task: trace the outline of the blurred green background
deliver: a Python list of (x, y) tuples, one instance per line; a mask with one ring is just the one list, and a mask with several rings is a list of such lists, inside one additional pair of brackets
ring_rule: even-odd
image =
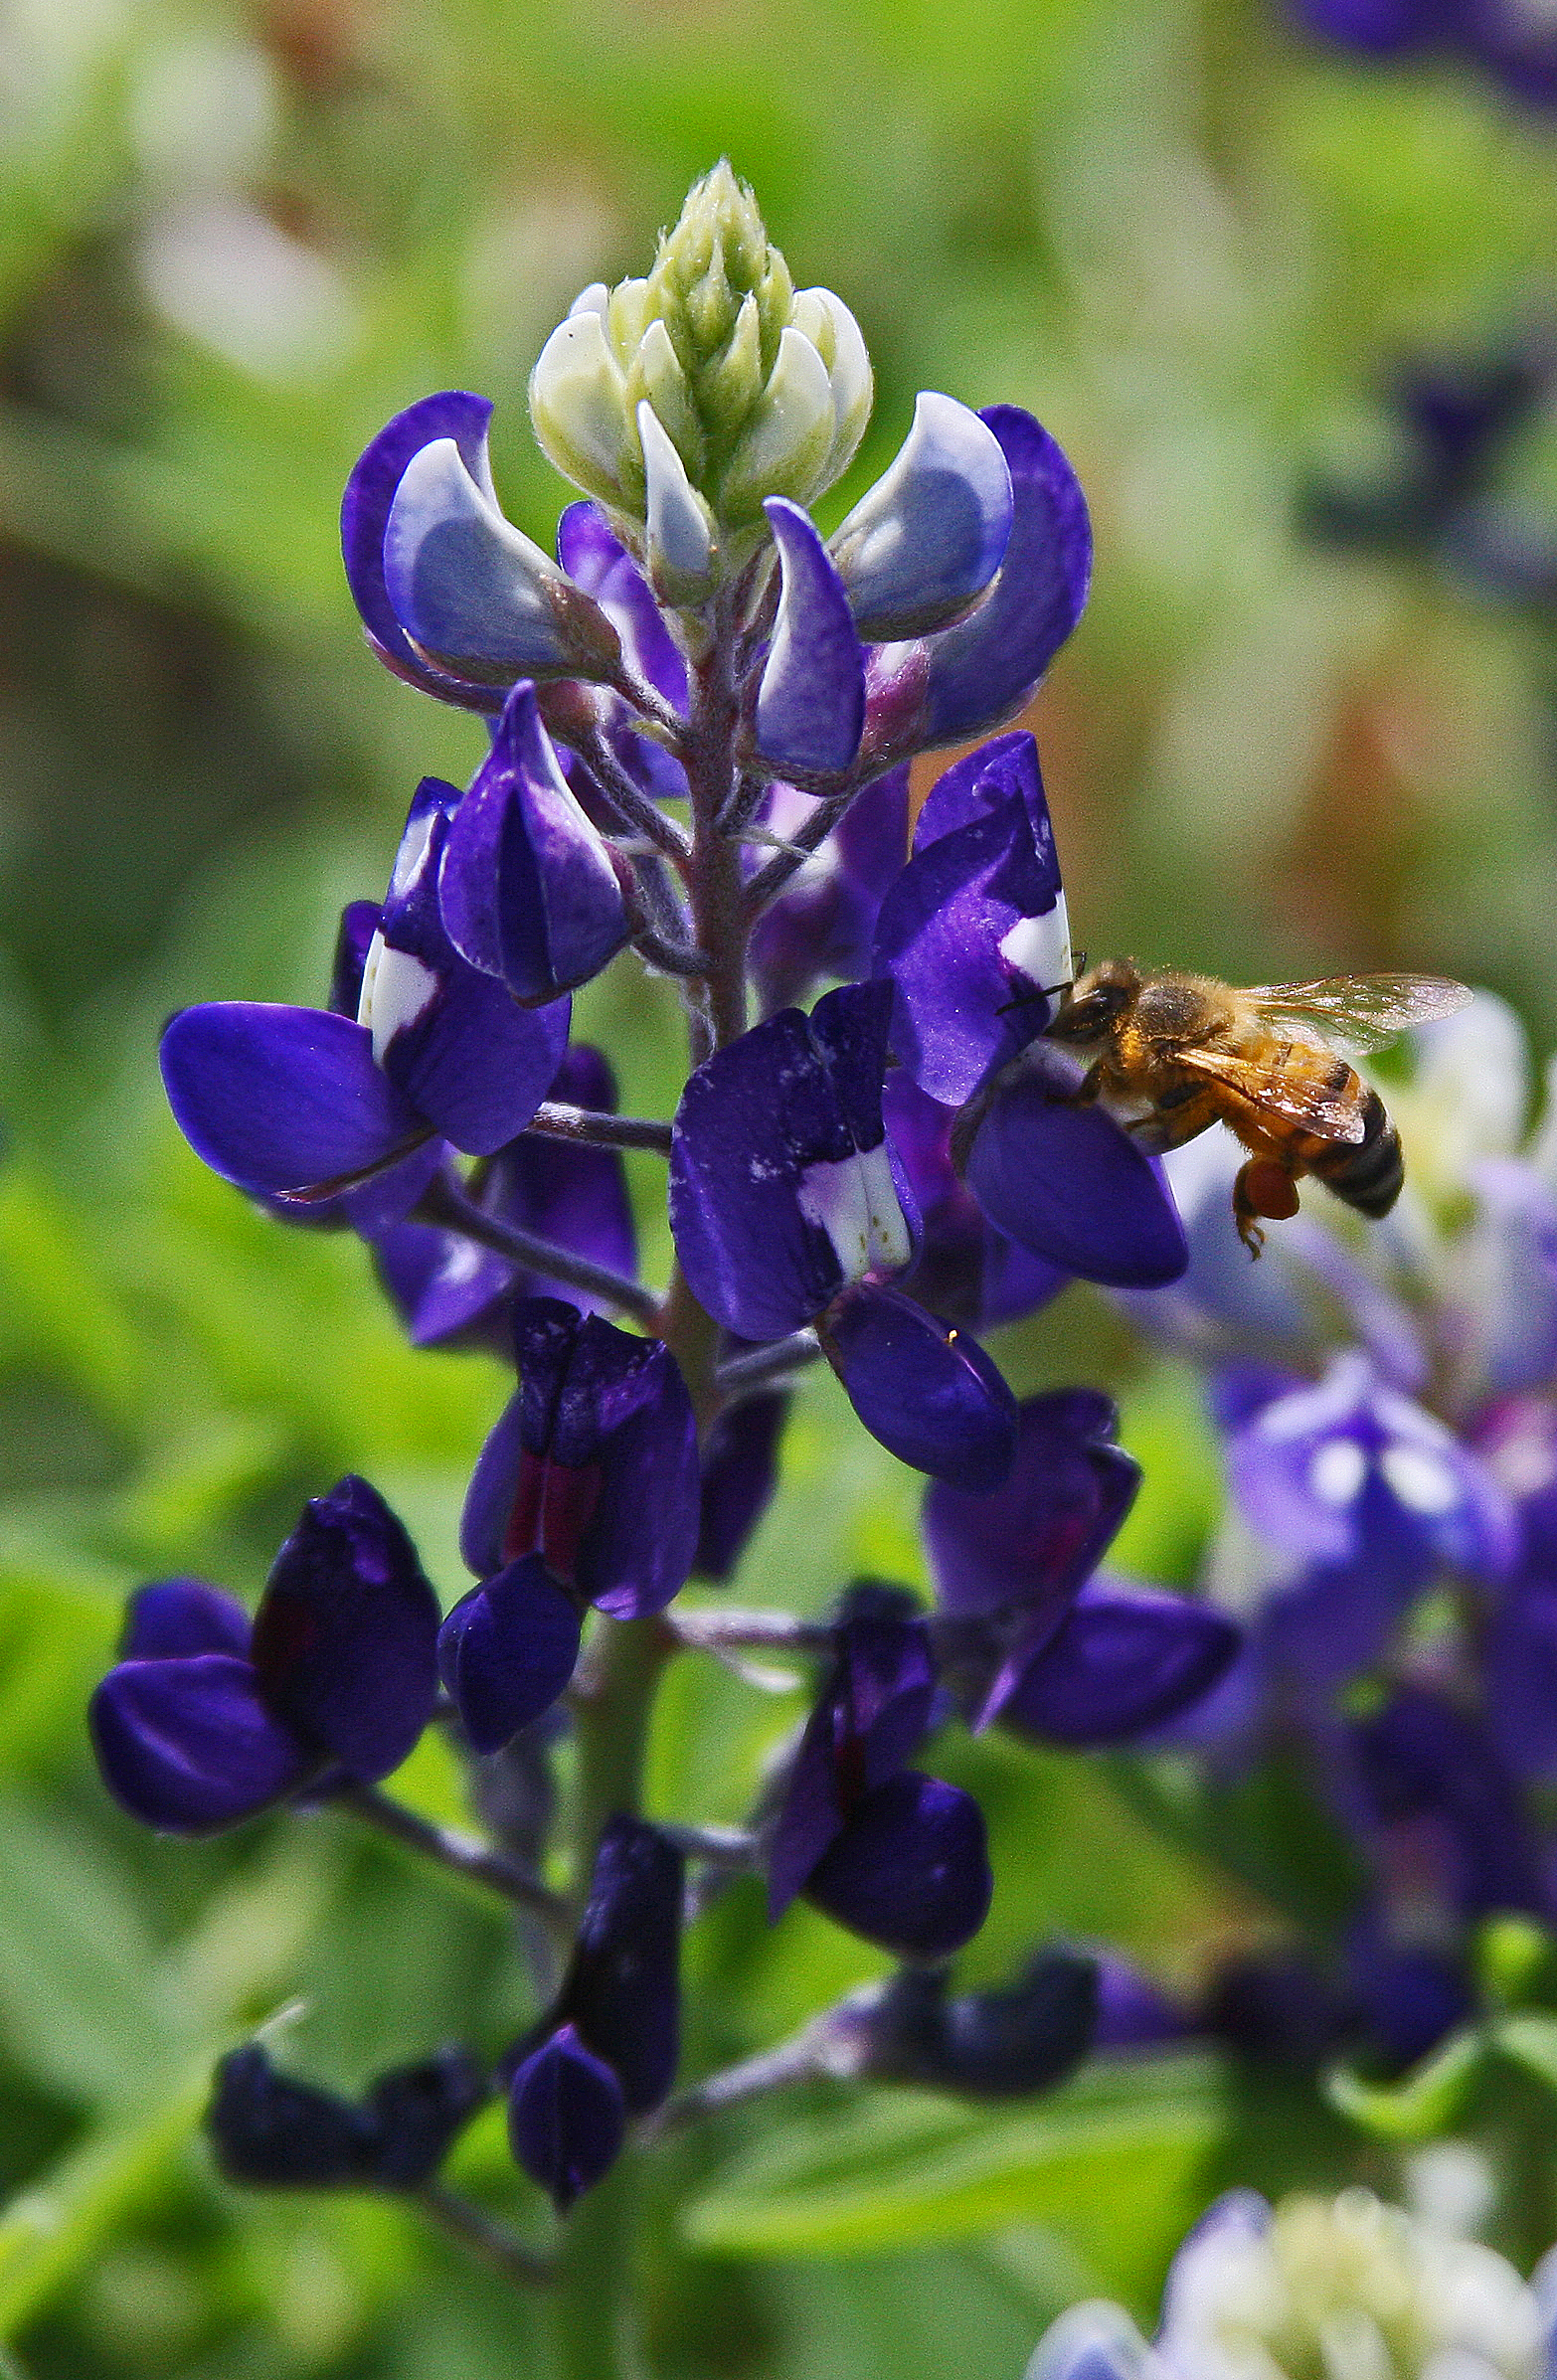
[[(1403, 350), (1464, 351), (1557, 316), (1557, 133), (1445, 72), (1376, 73), (1311, 51), (1258, 0), (291, 0), (245, 8), (135, 0), (9, 0), (0, 18), (0, 2340), (28, 2380), (453, 2380), (538, 2367), (533, 2314), (387, 2203), (241, 2198), (214, 2179), (195, 2127), (212, 2057), (295, 1999), (286, 2062), (339, 2086), (460, 2034), (495, 2052), (528, 2012), (523, 1967), (495, 1915), (320, 1814), (194, 1847), (146, 1839), (108, 1805), (87, 1764), (81, 1711), (138, 1579), (193, 1569), (251, 1595), (303, 1497), (360, 1468), (404, 1511), (446, 1595), (462, 1481), (504, 1387), (484, 1358), (412, 1356), (379, 1306), (359, 1247), (268, 1224), (198, 1167), (161, 1108), (154, 1033), (172, 1005), (216, 995), (318, 999), (340, 901), (379, 892), (415, 779), (469, 773), (481, 731), (391, 681), (363, 646), (337, 565), (338, 490), (361, 444), (402, 404), (455, 384), (495, 398), (494, 466), (511, 515), (544, 542), (565, 496), (529, 444), (522, 393), (534, 353), (579, 286), (643, 267), (690, 181), (723, 152), (754, 185), (799, 282), (835, 287), (859, 316), (879, 373), (877, 422), (838, 511), (895, 450), (920, 386), (1032, 407), (1075, 457), (1098, 527), (1094, 604), (1035, 709), (1079, 939), (1254, 978), (1409, 963), (1494, 985), (1552, 1042), (1556, 790), (1545, 623), (1475, 599), (1434, 566), (1321, 555), (1294, 533), (1298, 483), (1386, 453), (1378, 380)], [(1224, 2180), (1398, 2179), (1382, 2152), (1307, 2106), (1183, 2061), (1122, 2096), (1087, 2081), (1039, 2110), (973, 2114), (925, 2096), (819, 2094), (683, 2144), (661, 2162), (644, 2287), (657, 2373), (800, 2380), (1012, 2376), (1058, 2303), (1105, 2287), (1147, 2314), (1172, 2241)], [(1088, 1762), (959, 1742), (947, 1759), (989, 1808), (1000, 1889), (967, 1973), (998, 1977), (1045, 1935), (1112, 1940), (1177, 1982), (1267, 1922), (1259, 1903), (1149, 1839)], [(1189, 1382), (1142, 1359), (1100, 1305), (1077, 1290), (998, 1352), (1019, 1390), (1074, 1376), (1116, 1386), (1149, 1484), (1120, 1554), (1138, 1575), (1187, 1580), (1221, 1491)], [(743, 1594), (817, 1608), (857, 1568), (919, 1580), (915, 1486), (811, 1385)], [(772, 1936), (739, 1890), (693, 1936), (690, 2073), (765, 2044), (867, 1972), (873, 1955), (802, 1911)], [(655, 1742), (654, 1809), (738, 1818), (760, 1760), (799, 1708), (682, 1664)], [(666, 1113), (676, 1083), (670, 1019), (616, 975), (590, 990), (578, 1027), (612, 1048), (630, 1107)], [(456, 2160), (471, 2191), (539, 2230), (486, 2120)], [(1517, 500), (1557, 518), (1557, 425), (1536, 425), (1516, 454)], [(457, 1816), (456, 1781), (430, 1746), (401, 1784), (430, 1812)], [(636, 1172), (651, 1265), (666, 1246), (648, 1161)]]

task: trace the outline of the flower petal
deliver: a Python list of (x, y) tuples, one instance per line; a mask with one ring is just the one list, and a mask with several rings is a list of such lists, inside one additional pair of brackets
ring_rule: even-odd
[(132, 1816), (160, 1831), (187, 1834), (214, 1832), (248, 1817), (301, 1785), (319, 1763), (261, 1699), (252, 1664), (229, 1653), (207, 1652), (173, 1659), (131, 1659), (111, 1669), (91, 1697), (88, 1720), (99, 1769), (109, 1791)]
[(908, 437), (884, 475), (861, 498), (828, 542), (828, 551), (847, 592), (859, 636), (867, 642), (920, 635), (955, 617), (984, 590), (1000, 565), (1012, 530), (1012, 480), (999, 440), (977, 414), (945, 395), (921, 392)]
[(905, 1769), (868, 1793), (807, 1880), (804, 1896), (842, 1926), (902, 1958), (934, 1960), (949, 1956), (976, 1935), (988, 1910), (993, 1888), (983, 1817), (976, 1800), (957, 1787)]
[(947, 774), (972, 781), (966, 804), (977, 812), (957, 829), (921, 841), (880, 905), (872, 966), (896, 984), (893, 1048), (922, 1090), (947, 1105), (965, 1103), (993, 1069), (1012, 1058), (1046, 1028), (1074, 972), (1064, 894), (1032, 736), (1018, 733), (987, 744)]
[(996, 1489), (1009, 1474), (1016, 1447), (1016, 1404), (996, 1366), (972, 1336), (939, 1320), (898, 1289), (863, 1281), (843, 1290), (817, 1322), (824, 1349), (863, 1425), (899, 1459), (975, 1495)]
[(718, 1415), (702, 1447), (699, 1537), (692, 1571), (710, 1583), (725, 1584), (737, 1566), (753, 1532), (770, 1503), (777, 1484), (778, 1445), (791, 1400), (785, 1392), (771, 1392), (747, 1398)]
[(438, 909), (438, 877), (457, 793), (428, 778), (413, 801), (378, 940), (365, 969), (360, 1021), (371, 1028), (375, 1056), (387, 1077), (455, 1146), (472, 1155), (490, 1154), (527, 1126), (555, 1075), (567, 1039), (571, 1010), (566, 998), (535, 1008), (519, 1008), (502, 984), (468, 964), (449, 939)]
[(679, 2055), (680, 2009), (679, 1965), (684, 1876), (684, 1855), (661, 1831), (639, 1818), (617, 1814), (606, 1825), (596, 1857), (587, 1905), (556, 2014), (574, 2025), (584, 2046), (608, 2063), (619, 2083), (628, 2115), (643, 2116), (662, 2104), (673, 2083)]
[(1019, 1410), (1016, 1457), (1007, 1483), (991, 1496), (969, 1495), (942, 1482), (931, 1486), (924, 1501), (924, 1534), (939, 1602), (950, 1615), (993, 1614), (1014, 1607), (1043, 1621), (1051, 1635), (1124, 1519), (1139, 1485), (1140, 1467), (1116, 1443), (1117, 1412), (1110, 1400), (1094, 1390), (1066, 1390), (1028, 1400)]
[(366, 1173), (405, 1155), (428, 1134), (428, 1123), (374, 1062), (370, 1035), (354, 1022), (327, 1011), (249, 1002), (200, 1004), (175, 1014), (163, 1032), (160, 1057), (165, 1088), (175, 1119), (196, 1152), (214, 1171), (251, 1193), (298, 1192)]
[(145, 1585), (130, 1597), (119, 1650), (121, 1660), (173, 1659), (207, 1653), (228, 1653), (246, 1659), (250, 1647), (251, 1619), (237, 1599), (194, 1578), (178, 1577)]
[(912, 1256), (912, 1237), (880, 1118), (891, 986), (871, 984), (846, 987), (819, 1000), (809, 1019), (794, 1009), (782, 1010), (701, 1064), (685, 1088), (674, 1124), (670, 1172), (670, 1215), (679, 1257), (693, 1293), (711, 1315), (740, 1336), (759, 1342), (780, 1337), (811, 1319), (849, 1278), (904, 1267)]
[(585, 500), (565, 508), (558, 525), (558, 559), (570, 578), (599, 603), (617, 630), (630, 663), (679, 712), (685, 712), (688, 694), (686, 663), (639, 569), (595, 503)]
[(999, 1084), (982, 1114), (968, 1152), (964, 1177), (990, 1222), (1020, 1247), (1085, 1278), (1120, 1286), (1156, 1287), (1180, 1277), (1189, 1260), (1183, 1229), (1157, 1167), (1099, 1106), (1074, 1102), (1075, 1076), (1058, 1053), (1039, 1042)]
[(1047, 1741), (1081, 1748), (1124, 1742), (1177, 1716), (1209, 1692), (1231, 1665), (1241, 1642), (1241, 1630), (1219, 1611), (1180, 1597), (1098, 1585), (1085, 1586), (1055, 1634), (1015, 1680), (996, 1714), (1004, 1725)]
[(619, 2154), (625, 2131), (625, 2110), (620, 2086), (611, 2068), (585, 2048), (573, 2025), (565, 2025), (519, 2067), (510, 2090), (509, 2134), (514, 2156), (524, 2171), (550, 2194), (559, 2214), (566, 2214), (581, 2195), (603, 2179)]
[(527, 1006), (543, 1005), (598, 973), (627, 940), (629, 926), (620, 884), (606, 844), (577, 803), (539, 715), (533, 684), (521, 680), (507, 700), (486, 759), (448, 824), (438, 864), (438, 903), (443, 925), (455, 948), (471, 966), (501, 981), (513, 999)]
[(490, 688), (469, 683), (430, 664), (411, 644), (391, 602), (383, 575), (385, 533), (391, 506), (405, 471), (417, 453), (436, 439), (451, 438), (475, 483), (492, 497), (487, 451), (487, 427), (493, 408), (487, 400), (465, 392), (451, 391), (425, 398), (395, 417), (367, 447), (348, 479), (342, 506), (341, 537), (348, 584), (373, 644), (395, 674), (440, 699), (480, 710), (496, 709), (497, 699)]
[(608, 678), (619, 660), (619, 638), (600, 607), (562, 574), (541, 549), (505, 519), (492, 496), (472, 475), (454, 438), (430, 440), (409, 460), (391, 502), (383, 540), (384, 584), (393, 613), (413, 645), (447, 674), (498, 683), (549, 675)]
[(349, 1474), (326, 1496), (311, 1500), (275, 1559), (255, 1620), (252, 1655), (265, 1701), (304, 1741), (326, 1751), (362, 1781), (373, 1782), (400, 1766), (422, 1734), (435, 1701), (438, 1606), (404, 1527), (368, 1482)]
[(756, 700), (755, 740), (758, 753), (778, 770), (805, 776), (841, 774), (856, 757), (864, 720), (865, 690), (864, 659), (844, 589), (807, 514), (782, 497), (770, 496), (764, 505), (779, 555), (782, 578), (777, 617)]
[(551, 1577), (540, 1554), (531, 1554), (504, 1568), (458, 1602), (444, 1619), (437, 1635), (437, 1666), (444, 1685), (457, 1704), (463, 1729), (477, 1755), (494, 1753), (553, 1704), (567, 1686), (577, 1663), (581, 1637), (580, 1613), (572, 1598)]

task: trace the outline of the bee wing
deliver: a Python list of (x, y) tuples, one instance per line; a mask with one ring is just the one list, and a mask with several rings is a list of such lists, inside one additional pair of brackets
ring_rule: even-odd
[(1280, 1119), (1317, 1137), (1344, 1142), (1361, 1142), (1366, 1131), (1365, 1121), (1356, 1098), (1338, 1094), (1324, 1079), (1289, 1068), (1268, 1058), (1246, 1059), (1225, 1051), (1180, 1048), (1173, 1051), (1173, 1064), (1225, 1089), (1258, 1113)]
[(1380, 1049), (1404, 1030), (1443, 1018), (1466, 1006), (1474, 997), (1470, 988), (1452, 979), (1431, 975), (1380, 973), (1347, 975), (1298, 982), (1250, 987), (1245, 995), (1267, 1021), (1307, 1023), (1320, 1027), (1329, 1037), (1362, 1052)]

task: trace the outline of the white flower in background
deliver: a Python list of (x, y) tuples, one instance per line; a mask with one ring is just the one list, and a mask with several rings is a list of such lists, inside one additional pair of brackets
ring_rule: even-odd
[(1553, 2288), (1545, 2265), (1529, 2285), (1495, 2252), (1352, 2188), (1332, 2200), (1293, 2196), (1274, 2211), (1253, 2192), (1235, 2192), (1219, 2201), (1181, 2247), (1168, 2278), (1158, 2338), (1148, 2346), (1118, 2306), (1100, 2302), (1073, 2307), (1046, 2332), (1028, 2367), (1027, 2380), (1550, 2380)]

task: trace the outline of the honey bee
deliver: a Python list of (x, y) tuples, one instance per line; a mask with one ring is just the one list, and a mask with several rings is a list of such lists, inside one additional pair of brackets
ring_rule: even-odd
[(1406, 974), (1351, 975), (1238, 989), (1205, 975), (1170, 969), (1142, 971), (1130, 960), (1108, 960), (1088, 970), (1072, 986), (1047, 1036), (1091, 1059), (1077, 1098), (1100, 1101), (1150, 1154), (1184, 1144), (1219, 1119), (1227, 1124), (1249, 1152), (1232, 1188), (1239, 1237), (1257, 1258), (1266, 1238), (1258, 1219), (1287, 1219), (1298, 1211), (1298, 1180), (1310, 1173), (1347, 1204), (1374, 1220), (1390, 1212), (1405, 1179), (1400, 1139), (1379, 1098), (1325, 1036), (1361, 1052), (1381, 1048), (1402, 1030), (1447, 1016), (1471, 1000), (1470, 988), (1444, 977)]

